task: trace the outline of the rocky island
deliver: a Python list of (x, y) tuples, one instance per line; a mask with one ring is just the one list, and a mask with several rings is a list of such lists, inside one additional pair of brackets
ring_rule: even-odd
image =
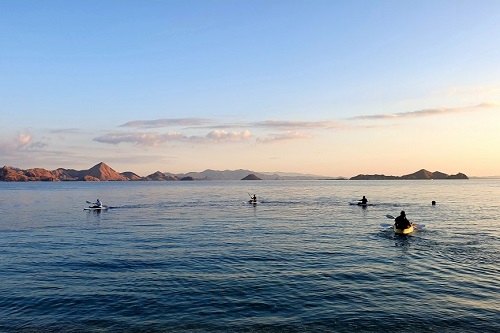
[(365, 175), (361, 174), (350, 178), (350, 180), (432, 180), (437, 179), (435, 180), (442, 179), (469, 179), (465, 174), (461, 173), (454, 175), (449, 175), (438, 171), (432, 172), (422, 169), (420, 170), (411, 174), (400, 176), (388, 176), (375, 174), (373, 175)]
[(260, 180), (262, 179), (258, 177), (254, 174), (250, 174), (245, 177), (241, 179), (243, 180)]

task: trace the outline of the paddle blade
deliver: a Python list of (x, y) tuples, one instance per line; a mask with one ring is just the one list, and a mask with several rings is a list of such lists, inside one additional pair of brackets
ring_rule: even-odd
[(380, 226), (384, 228), (388, 228), (394, 226), (391, 224), (385, 223), (381, 223)]
[(387, 214), (386, 217), (390, 219), (395, 219), (394, 216), (393, 216), (389, 214)]

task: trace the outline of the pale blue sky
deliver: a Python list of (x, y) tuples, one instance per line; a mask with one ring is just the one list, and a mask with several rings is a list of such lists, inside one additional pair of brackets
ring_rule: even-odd
[[(176, 172), (199, 171), (205, 169), (248, 168), (258, 171), (282, 171), (316, 173), (333, 176), (375, 172), (401, 174), (423, 168), (453, 173), (460, 171), (475, 175), (499, 174), (498, 142), (500, 87), (500, 1), (187, 1), (42, 1), (0, 0), (0, 164), (26, 168), (33, 167), (86, 169), (103, 160), (119, 172), (131, 170), (144, 176), (157, 170)], [(410, 165), (399, 166), (386, 160), (402, 151), (414, 156)], [(372, 148), (360, 154), (348, 151), (357, 142), (366, 142)], [(408, 114), (415, 117), (374, 117), (369, 120), (351, 117)], [(448, 150), (449, 140), (471, 150)], [(482, 145), (481, 155), (472, 148)], [(149, 121), (138, 126), (134, 121)], [(433, 112), (415, 112), (429, 109)]]

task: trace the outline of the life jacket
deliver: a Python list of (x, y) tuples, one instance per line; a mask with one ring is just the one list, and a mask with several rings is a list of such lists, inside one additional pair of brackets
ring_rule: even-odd
[(407, 218), (402, 216), (398, 216), (395, 220), (395, 224), (397, 229), (406, 229), (410, 227), (411, 225), (411, 224), (407, 219)]

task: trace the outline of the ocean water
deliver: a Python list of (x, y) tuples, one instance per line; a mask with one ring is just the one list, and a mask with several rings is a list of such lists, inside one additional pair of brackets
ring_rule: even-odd
[[(0, 183), (0, 332), (500, 332), (500, 180), (495, 180), (449, 181), (287, 181), (175, 182), (74, 182)], [(410, 236), (398, 236), (379, 224), (392, 222), (385, 214), (397, 215), (404, 209), (410, 220), (426, 226)], [(98, 199), (112, 208), (102, 212), (84, 212), (85, 201)], [(347, 204), (364, 195), (375, 205), (364, 208)], [(254, 192), (260, 201), (256, 206), (246, 203)]]

